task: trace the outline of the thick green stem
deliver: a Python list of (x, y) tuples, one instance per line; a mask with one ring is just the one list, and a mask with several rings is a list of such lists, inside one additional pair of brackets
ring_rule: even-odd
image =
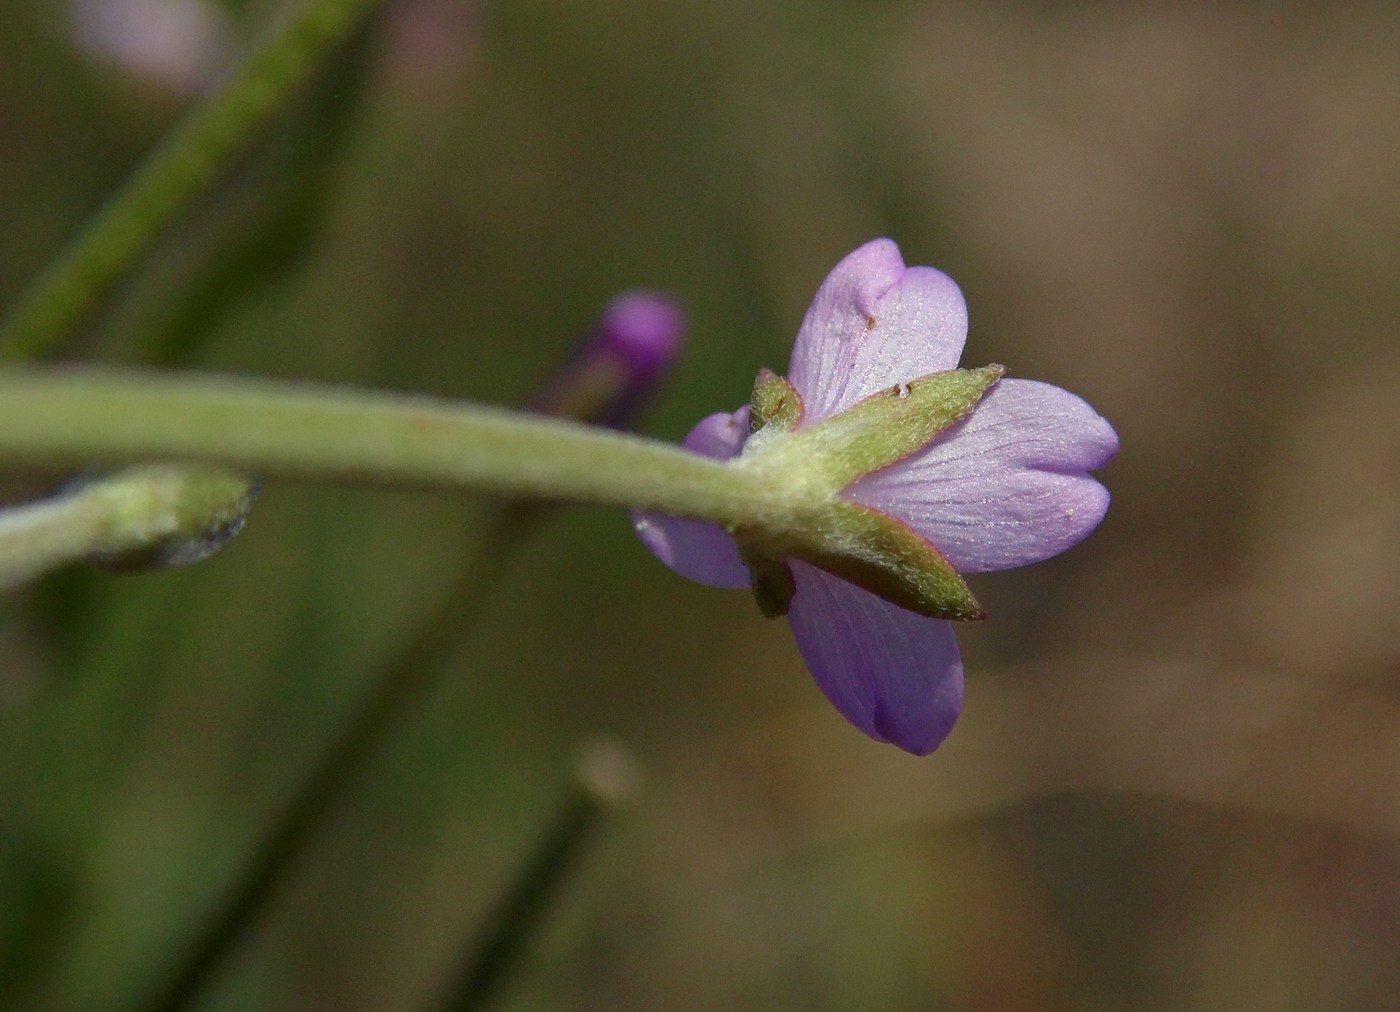
[(773, 508), (766, 483), (757, 475), (654, 440), (500, 409), (401, 394), (228, 377), (93, 370), (26, 369), (0, 372), (0, 463), (53, 467), (161, 459), (210, 462), (256, 471), (266, 476), (376, 484), (458, 488), (515, 497), (645, 509), (732, 525), (760, 525)]
[(27, 360), (46, 355), (116, 282), (131, 268), (143, 252), (188, 203), (215, 180), (246, 141), (317, 64), (324, 53), (348, 36), (380, 0), (308, 0), (261, 44), (217, 95), (190, 113), (28, 290), (0, 327), (0, 359)]

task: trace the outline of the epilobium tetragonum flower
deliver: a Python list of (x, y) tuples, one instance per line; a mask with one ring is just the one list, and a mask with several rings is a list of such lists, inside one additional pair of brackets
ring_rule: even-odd
[(683, 441), (691, 451), (811, 484), (809, 495), (827, 500), (811, 511), (813, 531), (793, 534), (793, 524), (755, 532), (657, 515), (637, 516), (638, 534), (655, 555), (678, 573), (710, 586), (752, 587), (765, 614), (787, 614), (800, 651), (822, 691), (844, 716), (870, 737), (927, 755), (947, 737), (962, 707), (963, 670), (951, 620), (982, 617), (958, 574), (1012, 568), (1048, 558), (1076, 544), (1095, 528), (1107, 510), (1109, 492), (1087, 473), (1108, 463), (1119, 447), (1114, 429), (1079, 397), (1049, 384), (1001, 377), (1002, 369), (957, 370), (967, 330), (966, 305), (954, 281), (931, 267), (905, 267), (896, 244), (883, 238), (862, 246), (842, 260), (822, 284), (799, 330), (786, 379), (761, 373), (752, 406), (704, 418)]

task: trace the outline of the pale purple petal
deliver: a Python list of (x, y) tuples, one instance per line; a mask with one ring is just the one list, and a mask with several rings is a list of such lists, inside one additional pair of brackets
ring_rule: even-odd
[[(731, 588), (748, 587), (749, 572), (740, 559), (735, 542), (718, 524), (640, 512), (632, 517), (636, 533), (649, 550), (666, 565), (684, 577), (708, 586)], [(749, 410), (746, 406), (733, 414), (721, 413), (708, 416), (696, 425), (681, 444), (692, 452), (722, 460), (730, 459), (738, 454), (749, 433)]]
[(811, 566), (793, 560), (791, 567), (797, 587), (788, 616), (799, 650), (823, 693), (852, 724), (876, 740), (890, 742), (915, 755), (930, 754), (948, 735), (961, 710), (963, 691), (963, 668), (952, 626), (947, 622), (916, 615)]
[(935, 545), (960, 572), (981, 572), (1011, 568), (1046, 559), (1078, 543), (1100, 523), (1107, 509), (1110, 493), (1086, 472), (1104, 466), (1118, 450), (1118, 439), (1112, 427), (1079, 397), (1049, 384), (1015, 379), (1000, 381), (977, 405), (971, 416), (915, 455), (856, 481), (846, 492), (853, 499), (906, 522)]
[(878, 239), (865, 244), (844, 258), (824, 281), (807, 312), (795, 342), (788, 377), (805, 400), (804, 426), (817, 423), (882, 389), (931, 373), (956, 368), (967, 333), (967, 311), (961, 292), (949, 277), (930, 267), (905, 267), (897, 245), (889, 239)]

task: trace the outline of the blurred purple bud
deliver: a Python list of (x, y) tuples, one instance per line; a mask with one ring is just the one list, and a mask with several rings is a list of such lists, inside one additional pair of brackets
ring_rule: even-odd
[(80, 48), (100, 61), (115, 64), (127, 72), (179, 92), (198, 93), (206, 91), (232, 64), (234, 53), (233, 29), (227, 13), (211, 0), (70, 0), (69, 7), (74, 39)]
[(630, 428), (661, 386), (683, 342), (686, 329), (685, 313), (671, 297), (655, 292), (637, 291), (621, 294), (609, 304), (592, 334), (567, 364), (547, 382), (529, 406), (537, 412), (622, 429)]

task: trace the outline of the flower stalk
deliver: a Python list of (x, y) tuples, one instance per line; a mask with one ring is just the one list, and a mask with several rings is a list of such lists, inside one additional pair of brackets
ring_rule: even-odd
[(263, 476), (380, 485), (455, 488), (519, 498), (645, 509), (726, 524), (757, 524), (772, 512), (768, 485), (761, 477), (657, 441), (560, 420), (418, 396), (228, 377), (93, 370), (24, 369), (0, 373), (0, 464), (54, 466), (123, 463), (153, 459), (198, 461), (260, 472)]

